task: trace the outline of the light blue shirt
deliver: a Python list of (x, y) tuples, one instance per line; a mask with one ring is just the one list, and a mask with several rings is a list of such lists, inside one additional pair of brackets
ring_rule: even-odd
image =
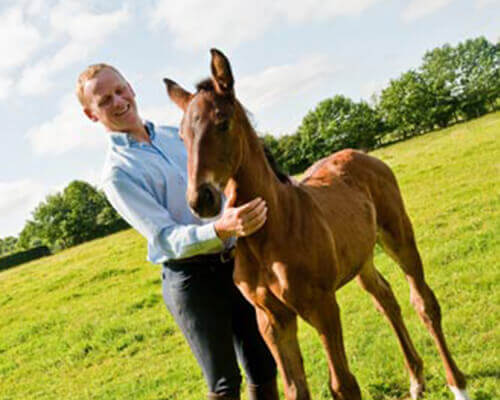
[(110, 134), (110, 144), (104, 166), (102, 178), (102, 187), (109, 201), (116, 210), (127, 222), (148, 240), (148, 260), (158, 264), (169, 260), (189, 257), (199, 254), (215, 253), (224, 250), (225, 244), (216, 234), (213, 221), (208, 223), (197, 218), (191, 212), (185, 198), (187, 186), (187, 154), (183, 143), (178, 134), (178, 129), (174, 127), (156, 127), (150, 122), (144, 122), (152, 143), (138, 143), (129, 134), (116, 132)]

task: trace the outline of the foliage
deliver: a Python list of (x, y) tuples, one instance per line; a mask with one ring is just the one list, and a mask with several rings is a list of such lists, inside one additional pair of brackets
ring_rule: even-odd
[(27, 249), (37, 245), (44, 244), (56, 250), (66, 248), (116, 231), (128, 226), (112, 208), (103, 194), (87, 183), (82, 181), (73, 181), (62, 192), (47, 196), (45, 200), (38, 205), (33, 213), (33, 220), (27, 222), (19, 237), (18, 249)]
[(0, 238), (0, 255), (5, 255), (15, 251), (18, 240), (15, 236), (9, 236), (3, 239)]
[(422, 77), (429, 91), (432, 95), (433, 100), (428, 109), (429, 116), (434, 123), (441, 127), (447, 126), (457, 113), (458, 101), (458, 84), (456, 63), (456, 50), (447, 44), (439, 48), (436, 48), (431, 51), (426, 52), (423, 58), (423, 62), (420, 69)]
[(434, 124), (428, 111), (432, 106), (433, 100), (433, 96), (421, 74), (415, 71), (411, 70), (401, 75), (398, 79), (390, 81), (389, 86), (382, 91), (378, 107), (385, 121), (393, 132), (393, 137), (397, 139), (405, 139), (416, 134), (430, 130)]
[[(167, 311), (161, 297), (161, 269), (148, 264), (145, 258), (145, 240), (133, 230), (127, 230), (0, 273), (0, 399), (97, 399), (104, 400), (125, 399), (144, 400), (148, 399), (197, 400), (207, 397), (202, 373), (173, 319)], [(440, 301), (446, 338), (457, 363), (467, 376), (469, 392), (473, 400), (499, 399), (498, 368), (500, 301), (498, 260), (500, 252), (500, 218), (498, 161), (500, 157), (500, 112), (377, 150), (374, 155), (386, 161), (396, 173), (408, 212), (413, 222), (428, 281)], [(386, 319), (375, 310), (370, 297), (354, 281), (337, 292), (349, 365), (359, 382), (364, 399), (394, 400), (408, 398), (409, 382), (398, 343)], [(446, 385), (444, 370), (433, 342), (410, 303), (408, 285), (402, 271), (386, 256), (378, 252), (374, 263), (391, 285), (401, 306), (403, 316), (416, 348), (423, 359), (426, 382), (426, 400), (453, 399)], [(299, 337), (312, 398), (316, 400), (332, 400), (328, 388), (328, 367), (320, 340), (314, 329), (300, 321)]]
[(457, 46), (456, 53), (458, 76), (458, 95), (459, 101), (458, 110), (464, 119), (468, 119), (478, 117), (484, 114), (493, 108), (500, 94), (500, 44), (493, 45), (483, 37), (461, 43)]
[(278, 139), (265, 139), (275, 153), (277, 161), (281, 163), (282, 167), (290, 173), (298, 173), (317, 160), (345, 147), (357, 148), (366, 150), (374, 148), (379, 141), (384, 130), (384, 125), (377, 112), (364, 102), (356, 103), (344, 96), (338, 95), (320, 102), (317, 107), (305, 116), (296, 134)]

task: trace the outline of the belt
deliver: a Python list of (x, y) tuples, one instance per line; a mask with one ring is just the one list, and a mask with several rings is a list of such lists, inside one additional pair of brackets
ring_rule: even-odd
[(234, 258), (235, 248), (234, 247), (224, 250), (223, 252), (210, 254), (206, 254), (198, 255), (186, 258), (169, 260), (164, 264), (172, 266), (192, 264), (201, 264), (220, 263), (225, 264), (229, 262)]

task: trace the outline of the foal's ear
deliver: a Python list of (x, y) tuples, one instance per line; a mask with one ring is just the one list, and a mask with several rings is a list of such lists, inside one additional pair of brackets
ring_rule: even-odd
[(193, 95), (187, 91), (180, 86), (175, 82), (169, 79), (165, 78), (163, 80), (166, 86), (167, 92), (171, 100), (184, 111), (185, 111)]
[(216, 91), (222, 94), (231, 94), (233, 90), (234, 82), (230, 64), (228, 60), (224, 54), (218, 50), (213, 47), (210, 51), (212, 56), (211, 65), (212, 76), (214, 81), (216, 85)]

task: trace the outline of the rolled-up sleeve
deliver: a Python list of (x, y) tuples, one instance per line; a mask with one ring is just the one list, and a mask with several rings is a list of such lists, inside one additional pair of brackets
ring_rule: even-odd
[(109, 178), (102, 182), (102, 187), (108, 199), (117, 212), (151, 244), (162, 251), (167, 259), (178, 259), (192, 256), (220, 251), (224, 248), (224, 242), (217, 236), (213, 222), (202, 225), (190, 224), (186, 225), (180, 224), (173, 220), (167, 209), (157, 202), (154, 196), (137, 183), (128, 175), (120, 169), (115, 169)]

